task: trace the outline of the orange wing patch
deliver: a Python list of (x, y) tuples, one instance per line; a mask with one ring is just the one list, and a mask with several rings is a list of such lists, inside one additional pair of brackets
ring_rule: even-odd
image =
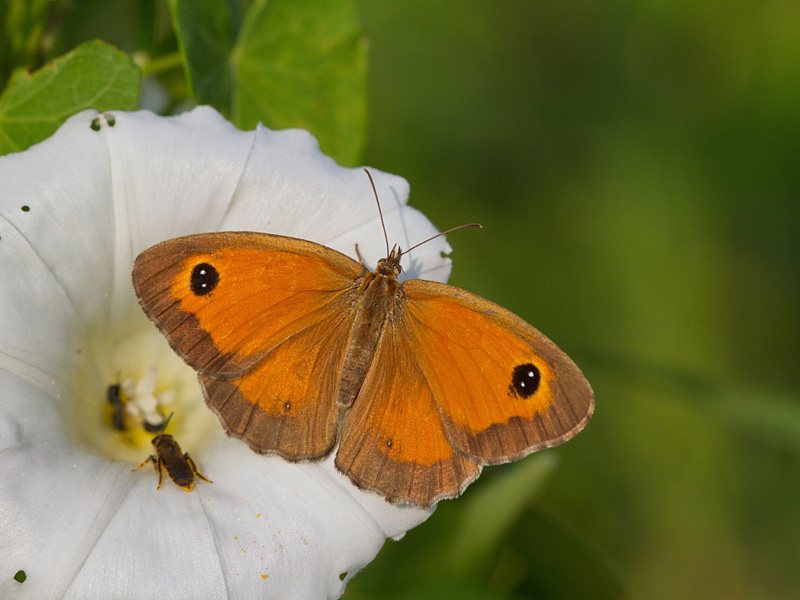
[(285, 340), (315, 323), (327, 306), (353, 287), (355, 278), (364, 272), (364, 267), (347, 257), (329, 249), (322, 255), (318, 245), (278, 236), (260, 236), (253, 234), (215, 234), (204, 237), (203, 245), (198, 244), (198, 236), (179, 238), (160, 244), (155, 251), (146, 250), (136, 260), (133, 273), (134, 286), (143, 309), (165, 335), (176, 352), (202, 374), (219, 379), (237, 378), (258, 363), (266, 354)]
[(458, 496), (467, 485), (479, 475), (481, 468), (455, 452), (448, 442), (430, 389), (403, 334), (390, 319), (386, 325), (374, 359), (356, 400), (346, 414), (341, 427), (340, 445), (336, 457), (336, 466), (361, 488), (381, 492), (391, 501), (405, 501), (427, 506), (440, 499)]
[(330, 311), (324, 319), (287, 340), (265, 356), (257, 366), (240, 379), (225, 381), (201, 377), (208, 405), (219, 416), (229, 435), (243, 440), (255, 451), (261, 453), (275, 453), (290, 460), (305, 460), (322, 458), (332, 450), (336, 442), (340, 411), (335, 401), (349, 332), (354, 316), (351, 304), (343, 299), (342, 306)]

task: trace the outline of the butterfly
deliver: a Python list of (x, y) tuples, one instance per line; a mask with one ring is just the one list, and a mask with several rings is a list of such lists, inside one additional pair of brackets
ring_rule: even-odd
[(295, 238), (256, 232), (219, 232), (191, 235), (164, 241), (142, 252), (134, 262), (132, 280), (140, 305), (180, 356), (197, 371), (207, 404), (215, 412), (229, 436), (243, 440), (257, 453), (276, 454), (290, 461), (318, 461), (336, 450), (335, 464), (358, 488), (378, 492), (390, 501), (428, 507), (441, 499), (459, 496), (487, 465), (505, 463), (568, 440), (584, 427), (593, 412), (594, 394), (588, 382), (571, 359), (536, 329), (509, 311), (477, 295), (446, 284), (423, 280), (398, 281), (402, 251), (395, 245), (371, 272), (363, 263), (320, 244)]

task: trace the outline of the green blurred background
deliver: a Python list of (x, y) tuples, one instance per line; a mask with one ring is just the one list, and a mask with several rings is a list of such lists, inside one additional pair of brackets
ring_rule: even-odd
[[(512, 309), (558, 343), (579, 364), (596, 390), (597, 411), (586, 429), (569, 443), (511, 465), (491, 468), (457, 500), (443, 502), (429, 521), (386, 547), (349, 585), (344, 598), (546, 598), (727, 599), (768, 600), (800, 597), (800, 371), (796, 367), (800, 344), (800, 5), (790, 0), (678, 2), (602, 0), (580, 2), (363, 0), (357, 2), (369, 45), (369, 127), (363, 163), (405, 176), (412, 185), (411, 201), (442, 229), (478, 220), (486, 229), (452, 233), (454, 270), (451, 281)], [(166, 3), (156, 0), (77, 0), (58, 2), (62, 51), (98, 35), (130, 53), (154, 39), (174, 49)], [(138, 18), (153, 23), (138, 40), (129, 25)], [(251, 0), (229, 0), (240, 8)]]
[[(489, 2), (453, 1), (358, 2), (370, 45), (370, 120), (365, 163), (404, 175), (412, 185), (411, 202), (442, 228), (479, 220), (486, 229), (453, 233), (454, 282), (510, 308), (558, 342), (582, 368), (596, 391), (597, 412), (585, 430), (569, 443), (509, 467), (487, 469), (461, 500), (442, 503), (430, 521), (394, 544), (352, 583), (345, 598), (373, 597), (368, 593), (394, 589), (398, 596), (462, 597), (601, 598), (605, 597), (770, 599), (800, 597), (800, 372), (796, 367), (800, 346), (800, 3), (783, 1), (695, 2)], [(541, 483), (504, 535), (466, 572), (446, 565), (471, 503), (547, 454), (559, 459)], [(485, 507), (487, 528), (504, 498), (498, 493)], [(482, 533), (472, 521), (469, 540)]]

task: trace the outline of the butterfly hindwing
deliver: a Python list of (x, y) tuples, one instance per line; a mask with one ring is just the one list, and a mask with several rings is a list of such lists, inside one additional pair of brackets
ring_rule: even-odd
[(263, 357), (257, 366), (237, 380), (215, 380), (201, 376), (208, 405), (219, 417), (229, 435), (243, 440), (258, 453), (276, 453), (289, 460), (318, 459), (328, 454), (335, 446), (341, 409), (335, 402), (349, 332), (353, 324), (354, 310), (346, 298), (332, 307), (314, 324), (283, 342)]
[(362, 488), (380, 492), (393, 502), (408, 502), (427, 507), (440, 499), (458, 496), (467, 485), (479, 475), (481, 467), (460, 455), (449, 444), (432, 394), (406, 336), (393, 318), (388, 317), (373, 360), (356, 400), (343, 418), (336, 466)]
[(591, 417), (594, 404), (593, 392), (577, 366), (547, 338), (513, 313), (478, 296), (451, 286), (428, 281), (412, 280), (401, 285), (404, 295), (403, 326), (409, 337), (409, 344), (439, 409), (448, 441), (462, 454), (481, 464), (495, 464), (517, 459), (539, 449), (557, 445), (575, 435)]

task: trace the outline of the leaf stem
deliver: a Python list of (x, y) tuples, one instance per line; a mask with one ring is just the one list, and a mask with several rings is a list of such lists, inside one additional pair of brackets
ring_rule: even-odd
[(179, 51), (170, 54), (149, 59), (145, 58), (140, 61), (138, 56), (134, 58), (140, 68), (143, 77), (159, 74), (171, 70), (182, 67), (182, 58)]

